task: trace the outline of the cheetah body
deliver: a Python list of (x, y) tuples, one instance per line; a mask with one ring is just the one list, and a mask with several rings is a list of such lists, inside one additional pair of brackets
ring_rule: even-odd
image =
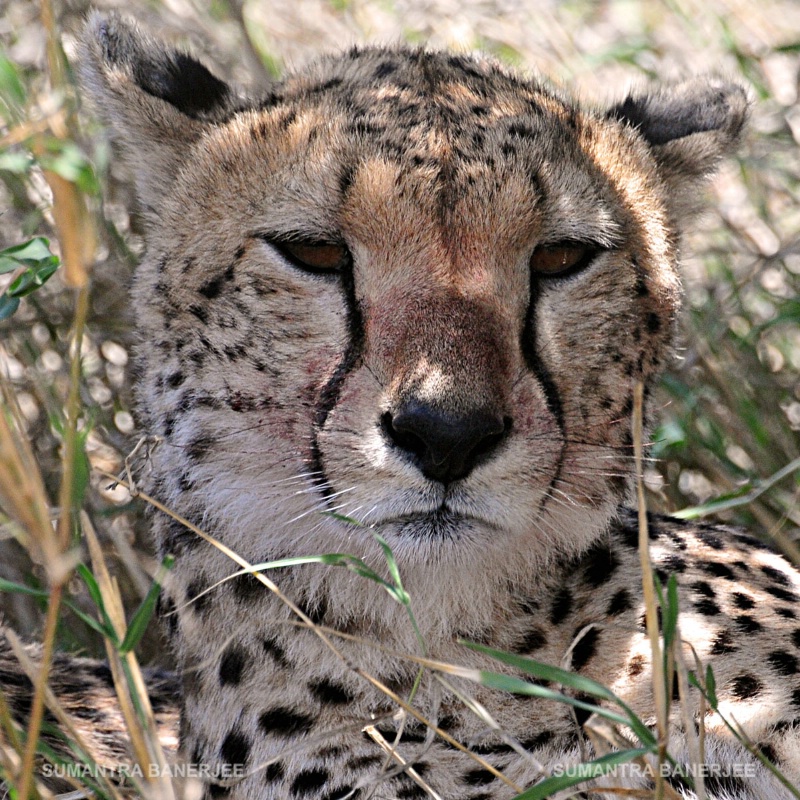
[[(147, 492), (253, 565), (324, 553), (350, 553), (388, 580), (379, 534), (391, 548), (420, 631), (416, 635), (405, 608), (380, 585), (346, 569), (311, 563), (263, 572), (280, 587), (280, 598), (208, 542), (162, 513), (151, 517), (159, 553), (176, 555), (161, 611), (183, 675), (180, 751), (189, 762), (246, 765), (244, 780), (207, 787), (211, 798), (511, 798), (555, 767), (592, 755), (580, 727), (592, 710), (483, 688), (466, 674), (426, 670), (414, 689), (421, 657), (470, 669), (520, 673), (461, 644), (463, 639), (572, 669), (609, 686), (650, 724), (654, 723), (649, 643), (643, 626), (637, 516), (627, 510), (633, 469), (631, 427), (636, 382), (648, 390), (668, 359), (679, 300), (678, 233), (704, 178), (736, 143), (747, 111), (741, 90), (717, 81), (696, 81), (633, 98), (603, 111), (587, 109), (486, 60), (416, 50), (368, 48), (321, 61), (252, 101), (118, 18), (94, 18), (85, 38), (84, 77), (129, 161), (149, 228), (148, 250), (134, 286), (139, 335), (137, 390), (142, 424), (163, 442), (153, 454)], [(790, 778), (800, 779), (800, 751), (793, 725), (800, 709), (798, 575), (782, 558), (733, 530), (651, 517), (653, 566), (678, 578), (686, 649), (714, 667), (722, 712), (732, 715)], [(706, 757), (710, 763), (746, 765), (747, 776), (708, 778), (710, 798), (779, 798), (787, 792), (708, 715)], [(675, 708), (673, 751), (688, 758)], [(649, 787), (649, 778), (626, 775), (611, 784)], [(401, 706), (407, 702), (440, 731), (434, 732)], [(397, 745), (388, 757), (379, 740)]]

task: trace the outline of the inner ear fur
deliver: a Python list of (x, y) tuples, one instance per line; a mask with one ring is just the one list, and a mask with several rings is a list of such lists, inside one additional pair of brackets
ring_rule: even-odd
[(698, 188), (716, 169), (721, 159), (734, 153), (739, 145), (748, 120), (749, 102), (743, 87), (714, 77), (702, 77), (636, 94), (631, 94), (606, 112), (607, 118), (616, 120), (636, 130), (649, 146), (666, 187), (668, 201), (675, 218), (680, 221), (698, 210)]
[(223, 120), (244, 104), (233, 88), (212, 74), (205, 66), (185, 52), (168, 46), (145, 33), (135, 24), (116, 14), (104, 15), (93, 13), (89, 18), (82, 37), (79, 68), (82, 83), (99, 115), (110, 125), (133, 174), (139, 199), (145, 211), (157, 213), (160, 202), (194, 143), (210, 125)]

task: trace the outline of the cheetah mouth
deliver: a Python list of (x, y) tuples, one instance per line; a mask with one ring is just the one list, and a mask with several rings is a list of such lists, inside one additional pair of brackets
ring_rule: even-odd
[(458, 538), (469, 531), (477, 528), (497, 530), (498, 526), (491, 521), (471, 514), (459, 512), (444, 506), (433, 510), (422, 512), (415, 512), (386, 518), (374, 524), (377, 529), (384, 530), (390, 530), (400, 536), (409, 536), (429, 538), (450, 539)]

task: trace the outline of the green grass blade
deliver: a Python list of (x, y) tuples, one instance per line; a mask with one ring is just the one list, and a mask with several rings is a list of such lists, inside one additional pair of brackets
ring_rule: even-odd
[(531, 696), (564, 704), (594, 713), (617, 724), (629, 726), (629, 720), (624, 716), (618, 713), (596, 705), (579, 700), (552, 689), (511, 676), (482, 670), (478, 672), (481, 685), (494, 689), (524, 696)]
[(174, 556), (167, 556), (162, 562), (161, 566), (151, 585), (150, 589), (133, 616), (129, 624), (123, 641), (119, 648), (120, 654), (124, 655), (133, 650), (141, 639), (155, 610), (158, 598), (164, 578), (174, 563)]
[(526, 657), (497, 650), (479, 644), (467, 642), (462, 640), (462, 644), (476, 651), (481, 652), (518, 669), (538, 679), (557, 683), (577, 691), (614, 704), (626, 714), (626, 723), (636, 734), (642, 742), (648, 745), (656, 744), (652, 733), (633, 711), (621, 699), (605, 686), (591, 679)]
[[(76, 569), (84, 582), (91, 597), (102, 617), (103, 635), (106, 636), (118, 647), (119, 641), (112, 623), (105, 609), (105, 602), (98, 584), (94, 576), (85, 564), (79, 564)], [(79, 615), (85, 622), (91, 618), (81, 612)]]

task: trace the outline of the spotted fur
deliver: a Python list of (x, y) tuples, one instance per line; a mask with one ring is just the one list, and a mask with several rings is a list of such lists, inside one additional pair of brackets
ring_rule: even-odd
[[(245, 98), (186, 55), (170, 51), (122, 19), (93, 17), (84, 36), (83, 80), (120, 142), (149, 222), (148, 250), (133, 288), (139, 321), (137, 388), (141, 423), (164, 442), (154, 455), (148, 491), (252, 563), (337, 551), (357, 556), (383, 575), (386, 563), (373, 533), (382, 535), (396, 556), (430, 658), (463, 666), (501, 668), (458, 643), (463, 638), (573, 669), (608, 685), (653, 724), (650, 657), (643, 621), (635, 516), (626, 509), (632, 473), (631, 421), (635, 383), (649, 388), (668, 360), (681, 291), (677, 269), (680, 225), (695, 210), (699, 186), (740, 136), (748, 107), (742, 89), (710, 78), (630, 97), (609, 109), (591, 109), (483, 58), (403, 48), (355, 49), (291, 75), (259, 98)], [(551, 768), (592, 755), (581, 727), (591, 712), (483, 689), (456, 676), (443, 685), (427, 671), (412, 703), (440, 729), (436, 734), (408, 716), (402, 723), (393, 696), (410, 697), (418, 666), (397, 653), (421, 653), (405, 612), (381, 587), (346, 570), (310, 564), (269, 573), (286, 596), (314, 622), (347, 635), (333, 638), (338, 656), (279, 599), (248, 574), (215, 585), (238, 570), (230, 559), (172, 519), (152, 514), (158, 552), (178, 557), (162, 602), (167, 633), (183, 673), (180, 757), (196, 762), (245, 765), (249, 776), (234, 785), (208, 785), (210, 798), (511, 798)], [(800, 779), (800, 750), (794, 726), (800, 716), (800, 580), (794, 568), (754, 539), (727, 528), (651, 517), (650, 532), (656, 571), (679, 578), (684, 639), (716, 672), (720, 705), (791, 779)], [(785, 790), (708, 715), (707, 761), (747, 765), (751, 776), (708, 778), (709, 798), (781, 798)], [(333, 269), (308, 264), (291, 243), (341, 256)], [(542, 266), (556, 252), (577, 259), (564, 274), (548, 276)], [(458, 695), (470, 695), (488, 711), (497, 729), (466, 708)], [(671, 744), (678, 759), (687, 758), (677, 714)], [(376, 739), (396, 743), (400, 759), (387, 759)]]

